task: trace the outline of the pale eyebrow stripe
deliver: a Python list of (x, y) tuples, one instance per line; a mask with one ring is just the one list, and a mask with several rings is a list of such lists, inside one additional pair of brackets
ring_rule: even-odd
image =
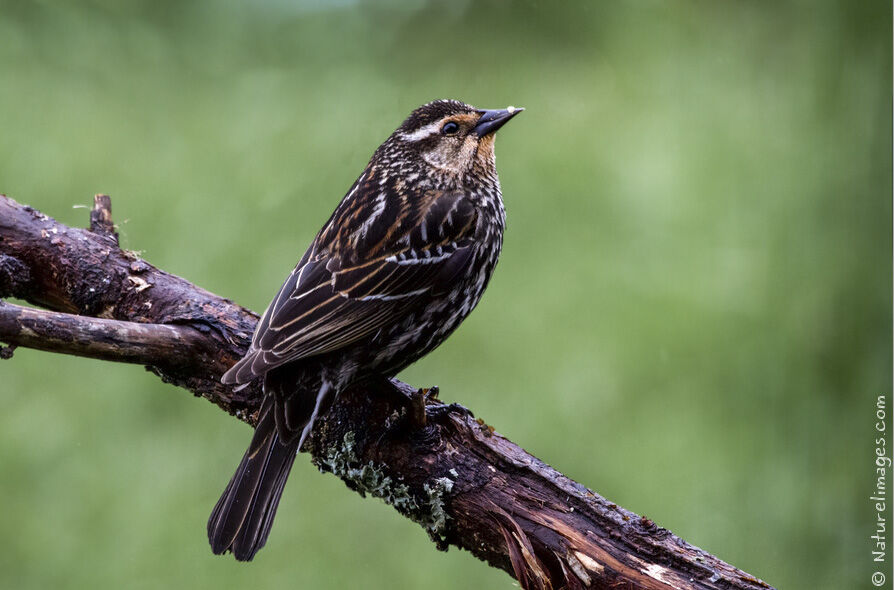
[(438, 131), (440, 128), (442, 120), (426, 125), (411, 133), (401, 133), (400, 137), (407, 141), (418, 141), (427, 137)]

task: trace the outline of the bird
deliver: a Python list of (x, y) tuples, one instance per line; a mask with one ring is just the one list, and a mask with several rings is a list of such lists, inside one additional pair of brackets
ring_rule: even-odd
[(524, 109), (513, 107), (485, 111), (460, 101), (441, 99), (417, 107), (378, 148), (295, 267), (258, 322), (247, 353), (221, 377), (224, 384), (242, 386), (263, 378), (263, 399), (250, 445), (208, 520), (207, 531), (213, 554), (231, 552), (237, 561), (250, 561), (266, 543), (291, 465), (319, 417), (324, 414), (338, 394), (353, 383), (376, 376), (391, 377), (437, 347), (459, 326), (480, 300), (501, 254), (506, 215), (495, 164), (494, 133)]

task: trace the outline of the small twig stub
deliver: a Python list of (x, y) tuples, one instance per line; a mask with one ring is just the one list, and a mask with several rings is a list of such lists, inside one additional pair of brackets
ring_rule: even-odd
[(90, 216), (90, 231), (96, 234), (108, 237), (114, 240), (117, 246), (119, 239), (112, 220), (111, 207), (111, 200), (109, 195), (101, 194), (94, 195), (94, 204)]

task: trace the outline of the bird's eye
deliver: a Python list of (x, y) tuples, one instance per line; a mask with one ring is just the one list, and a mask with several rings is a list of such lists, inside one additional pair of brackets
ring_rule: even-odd
[(441, 130), (444, 135), (452, 135), (456, 134), (459, 130), (459, 126), (456, 122), (450, 121), (443, 125)]

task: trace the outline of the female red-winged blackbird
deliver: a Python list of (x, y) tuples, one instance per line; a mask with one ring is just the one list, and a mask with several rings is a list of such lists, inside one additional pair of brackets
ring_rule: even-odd
[(208, 520), (208, 535), (214, 554), (231, 551), (238, 560), (251, 560), (266, 541), (291, 464), (318, 416), (349, 383), (374, 375), (392, 376), (439, 345), (476, 306), (489, 280), (501, 250), (505, 216), (494, 158), (494, 133), (522, 109), (480, 110), (455, 100), (439, 100), (417, 108), (376, 152), (279, 291), (257, 325), (249, 351), (221, 379), (228, 384), (244, 384), (263, 375), (265, 396), (250, 446)]

